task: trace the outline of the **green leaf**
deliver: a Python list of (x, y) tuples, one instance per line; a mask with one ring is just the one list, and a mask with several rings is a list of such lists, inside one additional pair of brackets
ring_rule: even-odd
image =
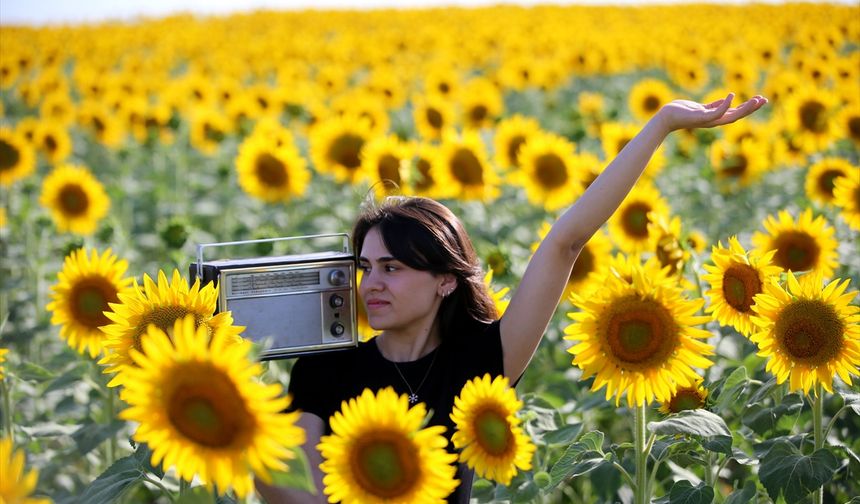
[(749, 381), (747, 371), (745, 367), (738, 367), (727, 377), (721, 388), (717, 401), (716, 407), (718, 411), (724, 411), (731, 408), (736, 404), (737, 400), (743, 392)]
[(30, 381), (43, 382), (54, 378), (56, 375), (51, 371), (31, 362), (23, 362), (16, 372), (16, 376), (20, 379)]
[(215, 504), (216, 501), (214, 497), (205, 486), (198, 485), (187, 490), (177, 499), (176, 504)]
[(151, 462), (152, 456), (152, 452), (147, 443), (140, 443), (135, 450), (134, 457), (137, 459), (142, 471), (153, 474), (159, 478), (157, 479), (163, 479), (164, 475), (163, 465), (160, 463), (158, 467), (154, 467)]
[(746, 504), (757, 495), (757, 489), (755, 483), (751, 481), (746, 481), (743, 487), (732, 492), (727, 498), (724, 504)]
[(574, 424), (566, 425), (554, 431), (550, 431), (544, 434), (543, 438), (543, 442), (549, 446), (558, 445), (568, 445), (573, 441), (582, 429), (582, 424), (580, 423)]
[(590, 450), (584, 451), (578, 451), (574, 446), (580, 443), (574, 443), (553, 466), (550, 471), (551, 481), (549, 489), (551, 489), (567, 479), (587, 473), (593, 470), (605, 461), (605, 455), (601, 452)]
[(532, 481), (528, 480), (517, 487), (514, 492), (512, 502), (515, 504), (523, 504), (531, 502), (537, 497), (540, 492), (540, 490), (536, 484)]
[(782, 495), (787, 504), (793, 504), (801, 501), (808, 495), (832, 479), (833, 475), (840, 465), (839, 460), (827, 449), (818, 449), (810, 456), (803, 455), (794, 445), (787, 441), (781, 440), (772, 446), (761, 462), (759, 473), (760, 480), (767, 490), (772, 500), (777, 501)]
[(666, 439), (656, 439), (650, 452), (650, 457), (656, 461), (662, 460), (669, 454), (671, 447), (684, 442), (684, 439), (678, 438), (668, 438)]
[(78, 502), (82, 504), (104, 504), (112, 502), (120, 496), (131, 486), (136, 484), (142, 480), (144, 476), (137, 461), (134, 456), (128, 456), (118, 460), (88, 486), (84, 490)]
[(472, 486), (471, 498), (477, 499), (479, 503), (487, 503), (493, 501), (495, 487), (493, 483), (485, 479), (476, 477)]
[(707, 439), (702, 443), (703, 447), (712, 452), (721, 453), (731, 456), (732, 454), (732, 444), (733, 440), (731, 436), (717, 435)]
[(682, 480), (674, 483), (668, 495), (654, 501), (654, 504), (710, 504), (714, 498), (714, 491), (712, 487), (706, 485), (702, 482), (695, 486), (688, 481)]
[(672, 415), (661, 421), (648, 423), (648, 429), (654, 433), (671, 435), (680, 434), (696, 435), (704, 437), (719, 436), (732, 436), (724, 420), (715, 414), (705, 410), (698, 409), (696, 410), (688, 410)]
[(839, 392), (839, 395), (841, 395), (844, 401), (846, 406), (853, 410), (855, 414), (860, 415), (860, 394), (855, 393), (843, 392)]
[(576, 444), (580, 444), (584, 446), (586, 450), (596, 451), (602, 454), (603, 452), (602, 448), (605, 436), (603, 432), (599, 431), (590, 431), (582, 436)]
[(118, 420), (114, 420), (109, 424), (102, 424), (93, 422), (89, 420), (71, 435), (76, 444), (79, 455), (85, 455), (105, 441), (116, 436), (121, 429), (125, 426), (125, 422)]
[(850, 501), (849, 500), (847, 504), (860, 504), (860, 496), (855, 496)]
[(313, 494), (317, 493), (316, 487), (313, 481), (308, 460), (303, 450), (299, 448), (294, 448), (293, 451), (295, 457), (286, 461), (289, 469), (285, 472), (272, 472), (273, 485), (282, 486), (306, 491)]
[(77, 425), (66, 425), (53, 422), (47, 422), (29, 426), (19, 426), (20, 430), (32, 437), (55, 437), (71, 435), (78, 429)]
[(87, 365), (76, 365), (52, 381), (48, 386), (43, 393), (46, 394), (53, 391), (65, 389), (71, 385), (77, 384), (86, 373), (87, 369)]

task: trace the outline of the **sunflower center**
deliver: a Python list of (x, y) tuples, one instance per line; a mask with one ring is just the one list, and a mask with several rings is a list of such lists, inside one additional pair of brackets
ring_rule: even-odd
[(93, 125), (96, 131), (99, 135), (103, 134), (106, 129), (106, 127), (104, 121), (98, 117), (94, 117), (92, 120)]
[(774, 241), (774, 245), (777, 250), (775, 257), (776, 264), (787, 270), (796, 271), (803, 271), (812, 269), (817, 263), (820, 252), (820, 249), (814, 238), (805, 232), (797, 231), (787, 231), (780, 234)]
[(329, 149), (328, 154), (328, 158), (350, 170), (358, 168), (361, 164), (360, 155), (361, 150), (364, 144), (364, 139), (360, 136), (346, 133), (337, 137)]
[(645, 111), (650, 112), (654, 112), (660, 107), (660, 100), (656, 96), (650, 95), (645, 98), (643, 102), (643, 107)]
[(509, 140), (507, 147), (507, 155), (509, 163), (513, 166), (519, 166), (519, 150), (522, 144), (525, 143), (525, 137), (522, 135), (516, 135)]
[(790, 355), (793, 361), (805, 364), (816, 366), (828, 363), (838, 356), (843, 345), (844, 325), (834, 308), (830, 305), (819, 300), (811, 300), (801, 299), (788, 304), (779, 314), (775, 324), (775, 334), (784, 351)]
[(256, 174), (259, 180), (265, 185), (271, 187), (282, 187), (286, 185), (288, 178), (286, 168), (283, 162), (269, 153), (264, 152), (259, 155), (256, 160), (255, 167)]
[(657, 242), (655, 249), (655, 254), (662, 266), (670, 268), (670, 271), (673, 275), (683, 268), (683, 263), (684, 253), (677, 238), (671, 234), (664, 234)]
[(353, 475), (360, 486), (368, 492), (381, 498), (395, 498), (408, 492), (418, 480), (420, 473), (417, 449), (410, 440), (400, 433), (382, 431), (368, 434), (358, 441), (352, 453), (350, 464)]
[(662, 365), (674, 351), (678, 344), (678, 328), (670, 312), (661, 303), (649, 298), (642, 299), (634, 294), (616, 301), (609, 309), (609, 315), (605, 325), (605, 338), (612, 356), (628, 369), (635, 370), (651, 368)]
[(623, 228), (626, 234), (639, 239), (643, 239), (648, 236), (648, 226), (649, 220), (647, 214), (652, 210), (651, 206), (643, 202), (636, 202), (625, 207), (623, 211), (621, 220)]
[(845, 175), (845, 173), (840, 170), (827, 170), (818, 177), (817, 182), (818, 187), (821, 192), (831, 198), (833, 197), (833, 193), (835, 186), (835, 181), (836, 179)]
[(175, 370), (174, 379), (179, 381), (171, 387), (171, 392), (167, 398), (167, 417), (175, 429), (185, 437), (195, 443), (212, 448), (225, 448), (230, 446), (241, 436), (253, 428), (253, 422), (242, 397), (230, 377), (220, 370), (209, 365), (197, 364), (184, 364)]
[(513, 435), (508, 421), (503, 413), (495, 408), (489, 407), (477, 413), (474, 420), (474, 428), (476, 440), (483, 450), (494, 456), (501, 456), (510, 450), (512, 446)]
[(82, 279), (74, 285), (69, 296), (71, 311), (75, 320), (82, 325), (94, 329), (110, 323), (110, 320), (102, 313), (110, 310), (108, 303), (115, 303), (119, 301), (116, 288), (104, 278), (98, 277)]
[(0, 172), (8, 170), (17, 165), (20, 159), (20, 153), (14, 146), (1, 139), (0, 140)]
[(59, 145), (57, 141), (52, 134), (47, 134), (43, 140), (43, 143), (47, 151), (52, 154), (57, 151)]
[(425, 190), (433, 186), (433, 179), (430, 172), (431, 164), (427, 159), (421, 158), (416, 161), (416, 166), (419, 176), (415, 184), (416, 189), (421, 190)]
[(443, 117), (441, 113), (437, 110), (431, 107), (426, 110), (426, 118), (429, 124), (435, 129), (441, 129), (443, 125)]
[(747, 157), (742, 154), (736, 154), (728, 156), (724, 161), (721, 172), (723, 175), (733, 177), (740, 177), (746, 172), (748, 165)]
[(755, 295), (762, 292), (762, 286), (757, 271), (750, 265), (734, 263), (723, 273), (723, 282), (722, 289), (723, 295), (726, 301), (731, 307), (740, 312), (749, 312), (753, 303), (753, 299)]
[(488, 110), (486, 106), (482, 105), (476, 105), (471, 108), (469, 112), (470, 119), (474, 123), (479, 123), (483, 121), (488, 115)]
[(474, 153), (469, 148), (458, 148), (450, 162), (451, 170), (454, 177), (463, 185), (481, 185), (483, 182), (483, 170), (480, 162)]
[(555, 189), (564, 185), (568, 177), (566, 168), (564, 163), (559, 156), (552, 154), (543, 154), (536, 159), (535, 166), (535, 175), (541, 186), (548, 190)]
[(377, 168), (380, 181), (390, 181), (399, 186), (401, 184), (400, 169), (400, 160), (396, 157), (390, 154), (385, 154), (379, 159)]
[(856, 116), (850, 118), (847, 123), (850, 137), (856, 141), (860, 141), (860, 117)]
[(581, 249), (580, 253), (575, 262), (568, 280), (568, 284), (573, 284), (584, 280), (594, 269), (594, 260), (595, 258), (589, 247), (586, 246)]
[(704, 399), (698, 391), (698, 390), (690, 388), (682, 388), (684, 389), (679, 389), (669, 402), (668, 408), (671, 413), (677, 413), (681, 411), (699, 409), (704, 406)]
[[(168, 334), (172, 331), (175, 321), (183, 318), (190, 313), (187, 308), (180, 306), (159, 306), (153, 308), (142, 316), (136, 327), (136, 331), (133, 337), (134, 348), (143, 353), (143, 349), (140, 342), (142, 335), (146, 332), (148, 325), (154, 325)], [(195, 317), (195, 327), (199, 327), (202, 322), (202, 317), (198, 314), (193, 314)]]
[(827, 130), (826, 117), (826, 110), (824, 105), (816, 101), (809, 101), (802, 105), (799, 112), (801, 125), (805, 129), (814, 133), (823, 133)]
[(77, 216), (85, 213), (89, 205), (89, 199), (87, 193), (78, 184), (68, 184), (61, 189), (58, 196), (58, 202), (64, 214), (73, 216)]

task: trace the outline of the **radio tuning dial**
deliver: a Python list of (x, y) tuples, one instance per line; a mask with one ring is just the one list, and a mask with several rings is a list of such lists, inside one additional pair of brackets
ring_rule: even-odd
[(345, 327), (340, 323), (336, 322), (331, 326), (330, 331), (332, 335), (338, 337), (343, 335), (345, 331)]
[(333, 294), (329, 299), (329, 303), (332, 308), (338, 308), (342, 307), (344, 303), (344, 298), (337, 294)]
[(332, 270), (329, 274), (328, 279), (330, 284), (334, 286), (339, 286), (347, 284), (347, 277), (343, 270), (335, 269), (337, 270)]

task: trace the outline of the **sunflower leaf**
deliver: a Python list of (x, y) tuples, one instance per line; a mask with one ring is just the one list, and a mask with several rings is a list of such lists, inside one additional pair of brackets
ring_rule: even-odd
[(727, 377), (720, 390), (717, 400), (716, 409), (719, 411), (724, 411), (734, 405), (743, 392), (747, 385), (749, 380), (746, 368), (742, 366), (737, 368)]
[(725, 504), (746, 504), (757, 495), (757, 489), (755, 483), (751, 481), (746, 481), (743, 487), (732, 492), (726, 499)]
[(550, 471), (551, 481), (548, 489), (551, 489), (567, 479), (587, 473), (595, 469), (604, 462), (606, 456), (601, 452), (590, 450), (584, 451), (580, 451), (582, 447), (576, 447), (581, 443), (574, 443), (553, 466)]
[(88, 421), (84, 424), (71, 435), (76, 444), (79, 455), (82, 456), (87, 454), (103, 442), (108, 439), (115, 437), (121, 429), (125, 426), (125, 422), (117, 420), (113, 420), (110, 424), (104, 424)]
[(70, 386), (78, 384), (83, 376), (87, 371), (88, 367), (85, 365), (76, 365), (52, 381), (47, 387), (43, 393), (44, 394), (54, 391), (64, 389)]
[(576, 424), (572, 424), (566, 425), (556, 430), (546, 432), (543, 437), (543, 442), (547, 445), (551, 446), (556, 445), (567, 445), (572, 442), (582, 429), (582, 423), (578, 423)]
[(271, 471), (273, 484), (277, 486), (283, 486), (303, 490), (311, 493), (316, 494), (316, 487), (313, 481), (308, 460), (303, 450), (295, 447), (292, 451), (295, 457), (286, 461), (289, 470), (282, 472)]
[(689, 481), (683, 480), (674, 483), (668, 495), (654, 501), (654, 504), (709, 504), (713, 501), (714, 495), (714, 489), (702, 482), (694, 487)]
[(661, 421), (648, 423), (648, 429), (657, 434), (675, 435), (680, 434), (694, 435), (703, 437), (720, 436), (732, 436), (724, 420), (715, 414), (705, 410), (698, 409), (696, 410), (688, 410), (672, 415)]
[(805, 497), (831, 480), (834, 474), (840, 465), (839, 460), (826, 448), (817, 450), (810, 456), (803, 455), (791, 442), (781, 440), (773, 445), (762, 460), (759, 474), (760, 480), (767, 490), (772, 500), (777, 501), (782, 496), (788, 504), (792, 504), (803, 501)]
[(31, 362), (23, 362), (18, 369), (16, 373), (17, 377), (22, 380), (30, 381), (43, 382), (55, 378), (55, 373), (36, 364)]
[(216, 499), (205, 486), (199, 485), (189, 489), (180, 495), (175, 504), (216, 504)]
[(112, 502), (121, 495), (131, 486), (136, 484), (144, 478), (144, 474), (139, 468), (139, 464), (134, 456), (128, 456), (118, 460), (99, 476), (88, 486), (84, 490), (78, 501), (82, 504), (99, 504)]
[(841, 395), (844, 401), (846, 406), (853, 410), (855, 414), (860, 415), (860, 394), (854, 393), (843, 392), (839, 392), (839, 395)]
[(703, 447), (712, 452), (721, 453), (731, 456), (732, 454), (732, 448), (733, 440), (731, 436), (717, 435), (718, 436), (713, 436), (705, 440), (702, 444)]

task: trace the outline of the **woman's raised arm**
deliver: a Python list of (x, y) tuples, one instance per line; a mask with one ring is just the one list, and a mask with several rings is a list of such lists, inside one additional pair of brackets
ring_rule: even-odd
[(582, 248), (596, 231), (609, 219), (635, 184), (654, 152), (670, 132), (682, 128), (714, 127), (736, 121), (756, 111), (768, 101), (758, 95), (732, 109), (733, 93), (725, 98), (706, 105), (686, 100), (677, 100), (665, 105), (623, 149), (586, 191), (554, 224), (531, 259), (500, 324), (505, 375), (514, 382), (526, 368), (560, 300), (574, 263)]

